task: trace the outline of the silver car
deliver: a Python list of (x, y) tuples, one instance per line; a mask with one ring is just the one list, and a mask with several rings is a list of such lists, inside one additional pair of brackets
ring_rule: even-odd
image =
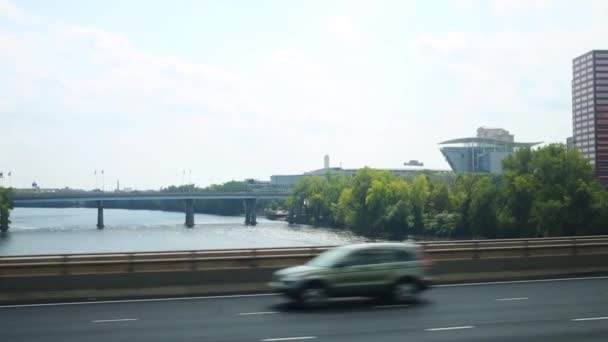
[(274, 289), (308, 306), (319, 305), (326, 302), (329, 297), (374, 296), (385, 297), (397, 302), (401, 302), (414, 299), (417, 294), (428, 288), (431, 281), (429, 274), (430, 261), (426, 258), (421, 246), (410, 243), (367, 243), (339, 247), (326, 251), (303, 265), (283, 269), (275, 272), (269, 285)]

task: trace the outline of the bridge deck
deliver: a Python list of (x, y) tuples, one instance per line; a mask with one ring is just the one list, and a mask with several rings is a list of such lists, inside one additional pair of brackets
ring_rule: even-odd
[(289, 197), (289, 193), (285, 192), (250, 192), (224, 193), (202, 192), (196, 193), (191, 193), (89, 193), (67, 194), (45, 194), (37, 196), (20, 196), (18, 195), (13, 198), (13, 204), (40, 203), (65, 202), (83, 202), (106, 201), (125, 201), (148, 200), (184, 200), (193, 199), (200, 200), (205, 199), (209, 200), (226, 199), (242, 200), (243, 199), (285, 199)]

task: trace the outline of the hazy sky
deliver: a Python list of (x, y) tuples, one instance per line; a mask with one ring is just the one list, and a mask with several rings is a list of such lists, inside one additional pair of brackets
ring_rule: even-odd
[(120, 180), (122, 187), (157, 188), (182, 182), (182, 169), (192, 169), (192, 181), (199, 185), (248, 178), (268, 179), (271, 174), (293, 174), (323, 167), (323, 154), (330, 154), (333, 166), (399, 168), (405, 160), (419, 159), (432, 168), (449, 169), (436, 144), (447, 139), (474, 135), (478, 126), (498, 126), (509, 130), (521, 141), (563, 142), (571, 133), (571, 59), (592, 49), (608, 49), (608, 1), (475, 0), (371, 1), (256, 1), (103, 0), (97, 1), (0, 0), (0, 171), (12, 171), (12, 186), (25, 187), (35, 180), (43, 187), (95, 187), (94, 170), (105, 170), (106, 189)]

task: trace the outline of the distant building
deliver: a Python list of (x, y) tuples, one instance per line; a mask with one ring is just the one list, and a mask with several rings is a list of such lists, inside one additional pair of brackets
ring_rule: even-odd
[(595, 174), (599, 181), (608, 187), (608, 50), (593, 50), (573, 59), (572, 81), (573, 129), (573, 144), (589, 161), (594, 167)]
[(566, 146), (568, 150), (571, 150), (575, 148), (575, 144), (574, 137), (568, 137), (566, 141)]
[(404, 165), (405, 166), (417, 166), (421, 167), (424, 166), (424, 163), (420, 162), (417, 160), (410, 160), (409, 162), (405, 162)]
[(514, 137), (506, 130), (499, 128), (486, 128), (482, 127), (477, 130), (477, 137), (459, 138), (441, 142), (441, 151), (453, 171), (459, 173), (487, 173), (500, 174), (503, 172), (502, 165), (502, 161), (519, 148), (528, 148), (541, 143), (540, 142), (528, 143), (515, 142)]
[[(325, 176), (329, 174), (343, 175), (349, 177), (354, 177), (360, 169), (352, 168), (353, 169), (348, 169), (340, 167), (331, 167), (329, 163), (329, 156), (324, 156), (324, 168), (311, 171), (295, 175), (275, 175), (271, 176), (271, 184), (276, 185), (292, 185), (300, 181), (303, 177), (312, 176)], [(444, 173), (450, 173), (453, 171), (447, 170), (443, 170), (421, 169), (422, 168), (412, 169), (401, 168), (399, 169), (375, 169), (377, 170), (388, 171), (398, 176), (415, 175), (423, 172)], [(418, 166), (422, 166), (423, 164), (416, 161), (413, 165)]]
[(270, 180), (271, 184), (276, 185), (290, 185), (294, 184), (298, 182), (302, 179), (303, 175), (301, 174), (296, 174), (294, 175), (271, 175)]

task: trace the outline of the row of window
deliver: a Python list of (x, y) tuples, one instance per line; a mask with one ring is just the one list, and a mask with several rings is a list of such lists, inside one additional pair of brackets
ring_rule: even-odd
[(575, 97), (574, 100), (575, 103), (580, 102), (586, 101), (594, 98), (594, 94), (592, 92), (591, 94), (580, 97)]
[(576, 110), (585, 107), (593, 106), (594, 103), (593, 100), (592, 100), (585, 103), (579, 103), (574, 105), (574, 109)]
[(601, 58), (608, 58), (608, 53), (604, 52), (598, 52), (597, 54), (596, 52), (596, 57)]
[(578, 89), (573, 89), (573, 96), (577, 96), (584, 95), (588, 93), (593, 93), (594, 89), (592, 86), (591, 87), (587, 87), (578, 91), (576, 90)]
[(589, 115), (575, 116), (573, 122), (576, 123), (583, 123), (583, 125), (589, 125), (593, 124), (594, 120), (594, 115), (592, 114), (587, 114)]
[(588, 147), (580, 149), (581, 152), (584, 153), (594, 153), (595, 151), (595, 147), (593, 146), (589, 147)]
[(583, 83), (577, 85), (573, 87), (574, 90), (578, 90), (582, 88), (589, 87), (593, 86), (594, 83), (593, 80), (591, 80), (587, 82), (583, 84)]
[(577, 78), (574, 79), (574, 84), (577, 84), (585, 82), (588, 80), (593, 80), (593, 74), (591, 74), (587, 76), (584, 76)]
[(591, 133), (595, 132), (595, 127), (592, 125), (588, 127), (584, 127), (582, 124), (584, 123), (580, 123), (575, 125), (575, 134), (578, 135), (585, 133)]
[(597, 102), (597, 104), (602, 105), (604, 104), (608, 105), (608, 99), (598, 99)]
[(593, 87), (589, 88), (586, 88), (579, 91), (573, 91), (573, 94), (572, 94), (574, 98), (579, 98), (579, 97), (587, 94), (587, 92), (592, 99), (594, 95), (594, 94), (599, 97), (604, 97), (608, 96), (608, 86), (598, 86), (594, 89)]
[(608, 65), (608, 59), (598, 59), (594, 62), (598, 65)]
[(583, 114), (589, 113), (593, 113), (593, 108), (582, 108), (584, 109), (574, 111), (575, 116), (579, 116)]
[(575, 131), (575, 140), (579, 143), (583, 142), (587, 139), (588, 140), (594, 138), (594, 134), (577, 134), (579, 133)]
[(589, 53), (589, 54), (582, 56), (574, 60), (574, 64), (576, 65), (584, 63), (585, 61), (589, 61), (592, 59), (593, 55), (593, 53)]
[[(608, 72), (599, 72), (599, 73), (584, 75), (581, 77), (575, 77), (573, 81), (574, 84), (581, 84), (589, 80), (592, 81), (595, 74), (595, 78), (608, 78)], [(604, 83), (602, 82), (597, 82), (600, 83)]]
[(584, 75), (591, 74), (593, 73), (593, 68), (591, 67), (589, 67), (585, 69), (580, 69), (580, 72), (575, 69), (574, 73), (573, 71), (574, 78), (577, 78)]

